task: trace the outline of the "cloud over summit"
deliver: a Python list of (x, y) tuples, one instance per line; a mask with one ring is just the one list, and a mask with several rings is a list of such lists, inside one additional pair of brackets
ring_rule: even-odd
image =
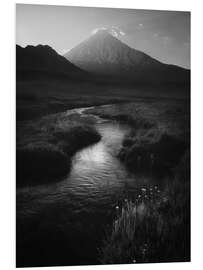
[(92, 34), (96, 34), (97, 32), (103, 30), (101, 31), (105, 30), (106, 31), (115, 37), (118, 38), (121, 36), (124, 36), (125, 34), (126, 33), (119, 28), (120, 27), (114, 26), (110, 26), (112, 27), (107, 27), (109, 28), (105, 27), (96, 28), (90, 33)]

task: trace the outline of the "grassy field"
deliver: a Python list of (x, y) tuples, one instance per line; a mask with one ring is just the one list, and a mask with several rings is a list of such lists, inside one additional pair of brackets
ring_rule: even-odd
[[(157, 89), (129, 87), (125, 89), (121, 88), (104, 85), (97, 85), (87, 82), (76, 83), (72, 82), (40, 81), (26, 81), (22, 82), (17, 82), (17, 91), (16, 91), (17, 103), (17, 174), (23, 183), (25, 178), (29, 175), (33, 175), (33, 171), (46, 172), (49, 164), (56, 163), (64, 164), (65, 170), (58, 166), (60, 172), (59, 176), (62, 176), (70, 170), (70, 156), (82, 147), (99, 140), (99, 136), (94, 129), (90, 117), (88, 119), (88, 113), (121, 123), (126, 123), (132, 127), (131, 133), (127, 135), (123, 143), (123, 147), (119, 155), (120, 159), (125, 162), (129, 169), (134, 167), (134, 160), (142, 158), (134, 153), (143, 152), (146, 153), (142, 163), (146, 163), (146, 155), (155, 155), (156, 144), (162, 136), (162, 142), (166, 144), (170, 142), (163, 142), (163, 138), (167, 136), (172, 136), (173, 140), (189, 141), (189, 106), (187, 97), (189, 93), (184, 89)], [(73, 108), (88, 107), (95, 106), (85, 112), (87, 117), (81, 121), (77, 116), (72, 118), (68, 117), (63, 113), (57, 113)], [(36, 168), (36, 163), (31, 165), (30, 173), (24, 170), (25, 175), (18, 174), (22, 169), (22, 164), (31, 159), (32, 153), (35, 153), (35, 157), (36, 161), (40, 166)], [(48, 164), (40, 161), (46, 159)], [(41, 168), (41, 162), (44, 164), (44, 169)], [(165, 145), (159, 145), (160, 150)], [(55, 177), (55, 172), (49, 172)], [(174, 100), (174, 94), (177, 94)]]
[(99, 84), (87, 82), (62, 82), (51, 80), (49, 81), (18, 81), (16, 87), (17, 120), (29, 120), (53, 113), (62, 112), (68, 109), (83, 107), (94, 106), (105, 104), (121, 103), (134, 101), (138, 98), (161, 98), (159, 97), (168, 98), (183, 98), (188, 97), (189, 93), (188, 89), (184, 89), (173, 86), (163, 87), (147, 87), (135, 86), (121, 87), (113, 85)]
[[(164, 175), (170, 174), (171, 183), (162, 190), (156, 189), (142, 189), (138, 197), (127, 197), (112, 216), (116, 216), (106, 234), (105, 240), (101, 246), (99, 259), (101, 264), (177, 261), (190, 261), (190, 113), (189, 94), (187, 90), (167, 87), (154, 89), (137, 87), (120, 88), (115, 86), (97, 85), (90, 83), (59, 82), (55, 81), (27, 82), (17, 82), (17, 186), (37, 185), (54, 181), (58, 181), (63, 178), (69, 173), (71, 166), (71, 159), (74, 153), (82, 148), (99, 141), (101, 137), (94, 127), (95, 122), (94, 115), (117, 123), (130, 125), (131, 130), (124, 138), (121, 149), (117, 157), (132, 175), (138, 171)], [(82, 117), (77, 113), (67, 114), (67, 109), (91, 107), (84, 111)]]
[[(134, 127), (142, 125), (151, 130), (154, 120), (157, 121), (157, 115), (153, 113), (153, 109), (146, 107), (158, 96), (163, 96), (163, 99), (168, 103), (168, 96), (173, 96), (175, 92), (177, 97), (183, 97), (187, 96), (187, 91), (183, 89), (174, 90), (156, 88), (158, 89), (128, 87), (126, 88), (114, 86), (108, 86), (105, 84), (98, 84), (87, 82), (62, 82), (52, 80), (48, 81), (18, 81), (16, 91), (17, 132), (17, 182), (22, 184), (25, 183), (24, 179), (38, 171), (43, 174), (47, 172), (48, 166), (56, 162), (61, 164), (56, 171), (50, 171), (54, 179), (56, 175), (62, 176), (70, 170), (70, 157), (74, 152), (90, 143), (98, 141), (99, 137), (92, 125), (91, 120), (87, 117), (81, 123), (81, 119), (65, 117), (63, 113), (57, 114), (65, 111), (69, 109), (92, 106), (99, 106), (92, 110), (93, 114), (97, 115), (117, 121), (123, 121)], [(146, 113), (141, 111), (142, 107), (146, 109), (147, 113), (151, 112), (150, 120), (144, 120), (146, 117), (137, 116), (137, 110), (141, 114)], [(102, 104), (120, 104), (120, 106), (114, 105), (103, 108)], [(139, 103), (133, 105), (130, 101), (139, 99)], [(22, 169), (23, 164), (27, 164), (26, 169)], [(29, 161), (33, 155), (32, 163)], [(162, 108), (157, 108), (160, 113)], [(165, 114), (161, 117), (165, 120)], [(168, 108), (170, 115), (170, 104)], [(184, 117), (182, 111), (179, 112)], [(134, 138), (134, 135), (128, 135)], [(21, 174), (22, 170), (25, 173)], [(176, 125), (177, 121), (173, 123)], [(127, 140), (132, 138), (125, 138)]]
[(123, 123), (127, 124), (131, 126), (131, 131), (126, 137), (123, 143), (123, 148), (127, 147), (128, 148), (134, 145), (141, 145), (145, 144), (154, 143), (160, 140), (161, 136), (165, 134), (176, 138), (182, 141), (189, 142), (190, 136), (190, 105), (189, 100), (183, 100), (164, 98), (137, 98), (136, 101), (119, 104), (113, 104), (91, 108), (85, 111), (86, 115), (87, 113), (94, 114), (104, 118)]

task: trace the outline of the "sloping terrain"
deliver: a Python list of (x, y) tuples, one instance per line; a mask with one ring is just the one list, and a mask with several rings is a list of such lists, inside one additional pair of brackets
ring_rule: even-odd
[(45, 46), (41, 45), (35, 46), (28, 46), (24, 48), (16, 44), (16, 65), (17, 79), (28, 79), (48, 77), (61, 77), (76, 76), (80, 77), (85, 75), (85, 73), (62, 56), (60, 55), (54, 50), (49, 46), (45, 45)]
[(66, 59), (83, 69), (90, 72), (101, 75), (105, 75), (116, 78), (117, 80), (125, 78), (138, 81), (144, 83), (146, 80), (160, 82), (188, 82), (190, 71), (177, 66), (164, 64), (138, 50), (131, 48), (104, 30), (101, 30), (94, 34), (64, 55)]

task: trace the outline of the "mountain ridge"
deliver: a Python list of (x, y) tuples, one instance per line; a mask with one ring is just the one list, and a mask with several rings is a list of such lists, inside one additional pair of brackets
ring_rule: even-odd
[(189, 81), (189, 75), (190, 71), (179, 66), (163, 63), (148, 55), (140, 51), (130, 47), (126, 44), (110, 34), (105, 30), (101, 30), (96, 33), (73, 48), (63, 56), (77, 66), (89, 72), (101, 75), (125, 77), (128, 78), (140, 80), (147, 79), (151, 80), (180, 81)]
[(19, 78), (28, 77), (33, 77), (38, 76), (36, 77), (50, 76), (48, 75), (55, 76), (71, 76), (76, 74), (81, 75), (86, 74), (86, 73), (66, 59), (66, 58), (60, 55), (51, 47), (47, 45), (42, 45), (40, 44), (36, 46), (29, 45), (24, 48), (17, 44), (16, 45), (16, 63), (17, 77)]

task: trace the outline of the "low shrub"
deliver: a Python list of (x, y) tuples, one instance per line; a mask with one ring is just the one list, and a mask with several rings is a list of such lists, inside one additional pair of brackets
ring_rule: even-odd
[(94, 127), (88, 126), (75, 126), (66, 131), (67, 130), (60, 130), (53, 133), (55, 143), (57, 143), (58, 147), (67, 154), (71, 156), (72, 155), (78, 150), (91, 144), (98, 142), (101, 138), (101, 136)]
[(128, 139), (125, 143), (119, 154), (119, 157), (131, 171), (153, 170), (166, 170), (171, 168), (178, 162), (185, 151), (187, 146), (185, 142), (180, 140), (175, 137), (166, 134), (162, 134), (158, 142), (151, 143), (144, 141), (137, 142), (135, 138), (133, 146), (131, 144), (132, 140)]
[(56, 179), (59, 179), (64, 176), (69, 172), (70, 168), (71, 161), (69, 156), (65, 155), (62, 151), (55, 146), (47, 143), (47, 144), (32, 144), (22, 148), (17, 149), (16, 157), (17, 179), (17, 185), (26, 185), (44, 183), (52, 181), (56, 181)]
[(113, 115), (105, 114), (99, 114), (100, 117), (107, 119), (114, 120), (120, 123), (125, 124), (126, 124), (132, 127), (136, 130), (137, 129), (149, 129), (155, 126), (155, 123), (152, 121), (150, 121), (140, 116), (134, 117), (130, 115), (126, 114), (117, 114)]
[(17, 148), (16, 158), (17, 176), (17, 185), (19, 186), (37, 184), (46, 183), (59, 180), (66, 175), (67, 175), (70, 170), (71, 166), (71, 158), (74, 153), (82, 148), (99, 141), (101, 137), (94, 127), (82, 125), (80, 126), (73, 126), (66, 129), (59, 128), (50, 126), (48, 129), (41, 130), (43, 129), (36, 130), (36, 134), (31, 136), (26, 140), (26, 144), (22, 146)]

